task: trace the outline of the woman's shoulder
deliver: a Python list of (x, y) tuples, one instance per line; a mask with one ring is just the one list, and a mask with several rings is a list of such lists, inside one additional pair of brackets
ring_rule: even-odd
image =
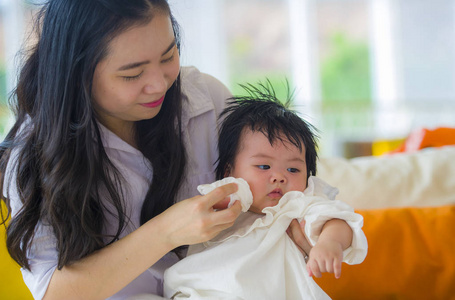
[(181, 80), (182, 92), (184, 96), (193, 108), (214, 107), (217, 111), (221, 111), (225, 106), (226, 100), (232, 97), (232, 95), (226, 86), (219, 80), (213, 76), (205, 73), (200, 72), (197, 68), (190, 66), (190, 67), (181, 67)]
[(225, 85), (219, 80), (213, 76), (206, 73), (201, 72), (200, 70), (193, 66), (182, 66), (181, 69), (182, 86), (189, 85), (196, 87), (206, 87), (211, 89), (214, 88), (221, 88), (228, 91)]

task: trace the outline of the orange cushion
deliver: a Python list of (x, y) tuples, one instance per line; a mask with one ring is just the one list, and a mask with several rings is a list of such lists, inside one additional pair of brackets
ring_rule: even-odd
[(369, 243), (368, 255), (361, 265), (352, 265), (343, 264), (341, 278), (336, 280), (332, 274), (324, 274), (322, 278), (315, 278), (316, 282), (334, 299), (426, 299), (455, 299), (455, 205), (446, 206), (415, 208), (401, 208), (370, 210), (358, 210), (364, 217), (364, 231)]
[(415, 131), (410, 134), (406, 139), (402, 145), (395, 150), (394, 150), (389, 153), (410, 152), (415, 151), (426, 148), (431, 147), (440, 147), (448, 145), (455, 145), (455, 128), (444, 127), (440, 127), (435, 129), (428, 129), (424, 128)]

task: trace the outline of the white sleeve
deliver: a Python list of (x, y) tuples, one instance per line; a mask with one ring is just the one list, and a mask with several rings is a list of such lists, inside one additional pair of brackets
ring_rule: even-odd
[(328, 221), (332, 219), (340, 219), (345, 221), (351, 228), (353, 232), (353, 238), (350, 246), (343, 252), (343, 261), (349, 264), (359, 264), (365, 259), (368, 247), (366, 237), (362, 230), (363, 222), (363, 217), (359, 214), (355, 213), (350, 206), (340, 201), (316, 201), (310, 205), (303, 219), (305, 220), (305, 233), (309, 239), (311, 244), (314, 245), (318, 239), (323, 226)]
[(22, 268), (21, 270), (24, 281), (35, 299), (43, 299), (53, 274), (57, 267), (58, 254), (56, 248), (56, 240), (53, 234), (50, 226), (45, 226), (39, 223), (35, 235), (31, 249), (28, 253), (28, 257), (31, 270), (29, 271)]
[[(350, 246), (343, 252), (343, 261), (349, 264), (360, 264), (365, 258), (367, 253), (368, 245), (366, 237), (362, 230), (363, 224), (363, 217), (359, 214), (355, 213), (352, 207), (345, 203), (337, 200), (329, 200), (329, 196), (325, 197), (320, 193), (316, 192), (322, 190), (323, 185), (327, 185), (323, 190), (330, 191), (330, 186), (321, 180), (314, 177), (310, 177), (309, 182), (309, 189), (305, 191), (305, 195), (309, 197), (310, 202), (303, 218), (305, 221), (305, 233), (309, 239), (310, 243), (313, 245), (317, 242), (322, 228), (326, 222), (332, 219), (340, 219), (345, 221), (351, 228), (353, 232), (353, 238)], [(311, 187), (318, 187), (313, 189)]]

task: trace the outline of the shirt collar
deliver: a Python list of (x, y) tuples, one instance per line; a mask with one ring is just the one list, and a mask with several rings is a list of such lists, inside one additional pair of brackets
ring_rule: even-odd
[(99, 122), (97, 122), (98, 125), (100, 129), (101, 138), (103, 145), (106, 149), (114, 149), (125, 152), (131, 153), (137, 155), (141, 154), (142, 156), (141, 152), (124, 141), (110, 130)]

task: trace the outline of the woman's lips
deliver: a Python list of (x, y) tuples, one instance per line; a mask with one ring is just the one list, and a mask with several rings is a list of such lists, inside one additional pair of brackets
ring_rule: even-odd
[(164, 100), (164, 97), (166, 96), (162, 96), (161, 98), (156, 101), (148, 103), (146, 103), (140, 104), (145, 107), (152, 108), (156, 107), (162, 104)]

